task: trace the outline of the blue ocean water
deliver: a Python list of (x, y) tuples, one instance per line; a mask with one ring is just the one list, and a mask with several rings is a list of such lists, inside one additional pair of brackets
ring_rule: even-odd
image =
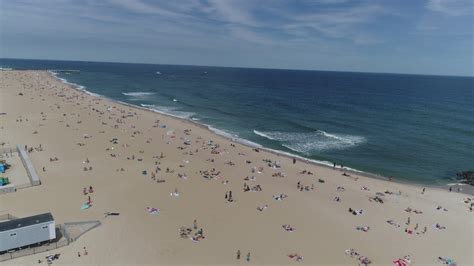
[(188, 66), (30, 60), (0, 59), (0, 66), (16, 68), (41, 69), (77, 69), (80, 73), (58, 73), (58, 77), (79, 85), (85, 90), (116, 100), (162, 112), (208, 125), (218, 133), (273, 149), (320, 161), (336, 162), (348, 167), (385, 176), (393, 176), (397, 179), (428, 184), (443, 184), (450, 181), (457, 171), (474, 169), (474, 77), (462, 77), (311, 71), (231, 68)]

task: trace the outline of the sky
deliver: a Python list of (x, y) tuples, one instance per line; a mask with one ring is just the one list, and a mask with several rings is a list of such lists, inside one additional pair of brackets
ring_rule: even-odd
[(120, 62), (272, 68), (427, 74), (474, 76), (473, 63), (473, 38), (474, 0), (261, 0), (40, 0), (0, 0), (0, 58), (20, 58)]

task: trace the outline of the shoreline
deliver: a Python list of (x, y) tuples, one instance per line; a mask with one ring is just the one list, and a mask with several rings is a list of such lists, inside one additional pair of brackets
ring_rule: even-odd
[[(253, 148), (216, 134), (202, 125), (92, 95), (59, 81), (46, 72), (16, 71), (0, 73), (4, 86), (0, 86), (1, 103), (0, 112), (8, 113), (0, 118), (0, 134), (7, 145), (18, 144), (33, 148), (30, 157), (42, 180), (42, 185), (0, 196), (0, 212), (22, 217), (51, 211), (57, 223), (99, 219), (102, 225), (82, 237), (74, 244), (59, 249), (62, 264), (108, 264), (239, 265), (246, 262), (235, 258), (239, 249), (244, 255), (251, 252), (251, 265), (285, 265), (294, 263), (295, 253), (308, 265), (349, 265), (359, 262), (361, 257), (368, 258), (376, 265), (384, 265), (409, 254), (416, 263), (427, 265), (438, 264), (438, 257), (451, 258), (460, 265), (472, 265), (472, 251), (472, 214), (469, 207), (472, 200), (464, 194), (427, 187), (426, 193), (419, 186), (367, 177), (359, 173), (343, 176), (341, 171), (300, 159), (293, 165), (291, 157), (264, 150), (256, 153)], [(15, 259), (14, 263), (32, 264), (48, 255), (43, 253)], [(87, 247), (88, 255), (77, 255)], [(380, 245), (390, 240), (391, 248)], [(107, 217), (107, 212), (120, 215)]]
[[(451, 185), (455, 190), (459, 187), (466, 188), (461, 193), (468, 195), (474, 195), (474, 186), (470, 186), (454, 180), (445, 184), (423, 184), (405, 179), (395, 179), (390, 181), (389, 177), (356, 169), (346, 167), (342, 168), (338, 167), (334, 168), (328, 164), (332, 163), (328, 161), (321, 161), (308, 158), (289, 152), (272, 149), (245, 139), (229, 137), (223, 134), (219, 134), (212, 130), (212, 126), (189, 119), (180, 117), (161, 111), (156, 110), (146, 107), (117, 100), (86, 90), (85, 86), (67, 81), (67, 79), (59, 77), (59, 73), (57, 73), (52, 70), (29, 70), (25, 69), (15, 71), (45, 71), (52, 77), (74, 90), (87, 95), (109, 101), (121, 105), (165, 116), (171, 119), (175, 119), (199, 127), (208, 131), (208, 132), (226, 140), (245, 146), (249, 148), (262, 150), (280, 157), (283, 157), (289, 160), (295, 158), (297, 162), (310, 164), (332, 170), (338, 170), (341, 172), (345, 172), (388, 182), (397, 183), (414, 186), (421, 188), (425, 187), (433, 189), (439, 189), (447, 191)], [(255, 146), (250, 143), (256, 144)]]

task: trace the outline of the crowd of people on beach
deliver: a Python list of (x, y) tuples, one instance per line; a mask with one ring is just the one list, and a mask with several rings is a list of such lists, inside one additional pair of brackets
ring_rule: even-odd
[[(132, 163), (140, 163), (144, 165), (137, 174), (156, 183), (162, 183), (166, 181), (165, 176), (177, 176), (181, 183), (188, 179), (187, 170), (192, 161), (193, 155), (199, 153), (204, 153), (208, 167), (195, 173), (205, 180), (222, 180), (222, 184), (233, 184), (234, 180), (224, 178), (226, 171), (225, 167), (237, 169), (243, 172), (238, 181), (244, 192), (263, 192), (262, 185), (266, 176), (279, 177), (272, 180), (283, 180), (292, 178), (292, 190), (297, 179), (296, 190), (300, 192), (310, 192), (319, 193), (320, 189), (326, 185), (331, 187), (331, 193), (337, 192), (329, 196), (328, 200), (333, 199), (335, 208), (345, 213), (346, 208), (342, 208), (345, 202), (341, 203), (343, 195), (347, 194), (345, 187), (316, 172), (305, 169), (300, 171), (295, 175), (284, 172), (286, 168), (285, 161), (266, 158), (259, 162), (247, 157), (245, 153), (239, 152), (237, 156), (241, 156), (245, 159), (242, 167), (239, 161), (230, 159), (224, 156), (230, 152), (225, 145), (211, 139), (204, 139), (199, 136), (194, 137), (192, 129), (176, 130), (158, 120), (154, 121), (150, 126), (162, 133), (162, 143), (175, 144), (176, 151), (186, 156), (179, 164), (171, 164), (166, 154), (159, 150), (160, 145), (156, 145), (157, 149), (150, 161), (147, 153), (143, 150), (125, 153), (128, 147), (133, 146), (133, 140), (138, 138), (147, 131), (130, 122), (138, 119), (139, 114), (130, 108), (107, 104), (99, 105), (100, 101), (96, 99), (78, 98), (79, 92), (73, 92), (71, 97), (62, 96), (63, 101), (76, 104), (81, 99), (90, 104), (82, 107), (98, 116), (102, 126), (109, 127), (116, 132), (128, 132), (131, 140), (130, 144), (126, 144), (123, 138), (114, 137), (107, 142), (107, 157), (112, 160), (122, 156)], [(371, 186), (361, 184), (354, 189), (364, 197), (368, 198), (370, 206), (379, 206), (384, 209), (389, 204), (394, 202), (393, 197), (400, 197), (403, 191), (393, 192), (389, 191), (379, 192)], [(398, 216), (396, 220), (387, 218), (385, 226), (389, 225), (411, 235), (423, 235), (428, 232), (428, 226), (411, 221), (411, 216), (406, 221)], [(203, 228), (199, 227), (195, 218), (191, 227), (183, 226), (179, 228), (179, 237), (198, 243), (206, 238)], [(362, 265), (372, 264), (372, 260), (351, 248), (344, 251), (346, 255)], [(83, 206), (83, 210), (92, 207), (93, 202), (91, 197), (95, 192), (91, 184), (82, 188), (83, 195), (88, 197)], [(368, 237), (376, 230), (377, 225), (357, 223), (354, 230), (361, 234), (366, 233)], [(226, 189), (224, 195), (225, 203), (236, 203), (235, 195), (240, 199), (244, 197), (238, 188), (234, 194), (231, 189)], [(366, 215), (368, 211), (361, 208), (358, 202), (353, 202), (359, 208), (349, 207), (347, 212), (354, 216)], [(82, 127), (84, 122), (76, 116), (77, 122), (73, 125), (72, 114), (64, 115), (61, 119), (69, 118), (66, 123), (67, 127)], [(406, 207), (403, 214), (410, 214), (415, 221), (425, 213), (421, 210)], [(359, 180), (341, 164), (334, 163), (333, 168), (339, 168), (343, 176), (350, 177), (355, 181)], [(282, 201), (287, 199), (291, 193), (277, 192), (271, 192), (274, 201)], [(409, 256), (404, 256), (393, 261), (394, 265), (408, 265), (414, 260)], [(77, 145), (82, 148), (95, 136), (84, 134)], [(293, 252), (286, 255), (291, 261), (302, 262), (304, 257), (299, 254)], [(82, 163), (83, 171), (93, 171), (91, 160), (87, 157)], [(439, 231), (449, 230), (446, 226), (436, 221), (430, 230)], [(40, 144), (35, 147), (25, 145), (24, 149), (29, 152), (42, 151), (44, 147)], [(474, 199), (467, 198), (463, 203), (471, 213), (474, 207)], [(282, 227), (284, 232), (296, 232), (296, 227), (292, 225), (279, 223)], [(268, 204), (257, 206), (258, 215), (268, 215), (265, 211), (269, 208)], [(160, 215), (160, 209), (153, 207), (147, 207), (147, 212), (151, 215)], [(440, 262), (451, 265), (453, 260), (446, 257), (434, 257)], [(176, 186), (170, 193), (171, 197), (178, 198), (181, 194)], [(159, 137), (147, 138), (144, 142), (150, 145)], [(105, 217), (112, 216), (119, 216), (118, 212), (104, 212)], [(436, 211), (447, 212), (447, 208), (440, 206), (435, 206)], [(77, 252), (78, 257), (89, 255), (85, 247), (83, 253)], [(46, 260), (51, 261), (59, 259), (59, 253)], [(251, 255), (250, 250), (245, 257), (246, 262), (250, 262)], [(18, 117), (17, 122), (29, 121), (26, 117)], [(50, 163), (58, 161), (58, 157), (54, 156), (49, 158)], [(60, 90), (56, 95), (69, 95), (65, 90)], [(61, 108), (57, 103), (49, 107), (56, 110)], [(236, 259), (241, 260), (241, 251), (237, 250)], [(116, 172), (125, 172), (124, 167), (119, 167)], [(422, 188), (421, 195), (426, 195), (426, 188)], [(236, 144), (230, 142), (230, 148), (235, 148)], [(298, 229), (297, 236), (302, 226), (297, 224)], [(256, 147), (253, 152), (261, 152)], [(192, 181), (193, 173), (188, 173)], [(42, 114), (42, 119), (46, 119), (46, 115)], [(364, 217), (352, 217), (357, 220)], [(251, 193), (244, 193), (246, 198)], [(107, 123), (101, 120), (108, 118)], [(256, 184), (257, 176), (260, 184)], [(255, 205), (251, 208), (255, 213)], [(168, 188), (167, 193), (174, 187)], [(313, 178), (309, 182), (306, 178)], [(265, 192), (269, 190), (265, 185)], [(292, 164), (297, 164), (295, 159)], [(89, 157), (95, 161), (95, 157)]]

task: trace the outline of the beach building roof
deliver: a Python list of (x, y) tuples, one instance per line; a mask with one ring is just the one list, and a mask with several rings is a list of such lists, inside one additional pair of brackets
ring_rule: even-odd
[(51, 213), (43, 213), (45, 214), (41, 214), (12, 220), (0, 223), (0, 232), (8, 231), (13, 229), (30, 226), (32, 225), (39, 224), (47, 222), (54, 221), (54, 219)]

